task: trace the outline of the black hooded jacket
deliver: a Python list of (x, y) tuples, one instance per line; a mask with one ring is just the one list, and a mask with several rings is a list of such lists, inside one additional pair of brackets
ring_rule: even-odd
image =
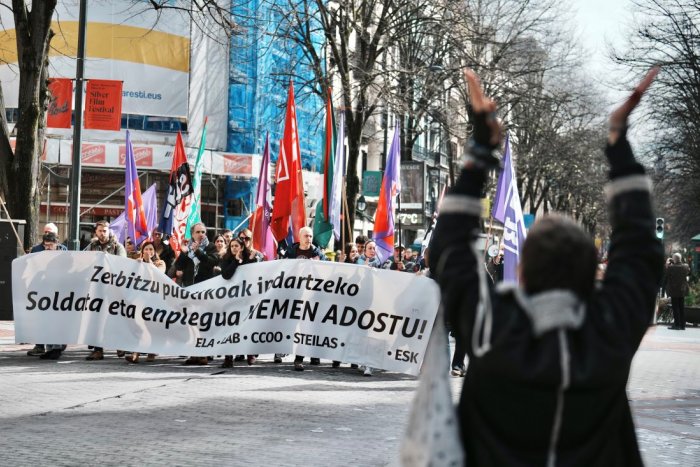
[(656, 293), (663, 269), (662, 248), (654, 233), (654, 221), (649, 194), (650, 184), (641, 166), (635, 162), (626, 139), (621, 137), (617, 144), (606, 149), (611, 165), (611, 181), (607, 189), (610, 204), (612, 232), (608, 266), (604, 280), (587, 303), (582, 302), (569, 290), (551, 290), (531, 296), (513, 285), (490, 289), (483, 279), (484, 273), (472, 244), (475, 239), (481, 211), (480, 196), (486, 176), (480, 169), (463, 169), (455, 188), (443, 201), (431, 248), (431, 271), (441, 287), (446, 312), (458, 335), (467, 344), (469, 361), (459, 408), (461, 434), (468, 466), (634, 466), (642, 464), (626, 392), (626, 386), (632, 359), (652, 318)]

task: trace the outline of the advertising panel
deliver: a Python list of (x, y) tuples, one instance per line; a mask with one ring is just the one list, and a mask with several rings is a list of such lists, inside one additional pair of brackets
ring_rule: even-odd
[(366, 196), (371, 196), (375, 197), (379, 196), (382, 180), (383, 172), (379, 171), (364, 171), (362, 181), (362, 194)]
[[(190, 2), (175, 0), (184, 4), (185, 11), (174, 9), (154, 9), (149, 2), (127, 2), (116, 0), (93, 0), (88, 3), (87, 18), (85, 78), (123, 81), (123, 113), (175, 117), (186, 117), (188, 108), (188, 87), (190, 60), (190, 20), (186, 12)], [(59, 0), (52, 22), (53, 37), (49, 56), (51, 77), (75, 78), (79, 4), (77, 0)], [(9, 8), (2, 8), (0, 12), (0, 20), (5, 27), (0, 33), (0, 43), (13, 45), (0, 49), (0, 79), (7, 108), (17, 107), (19, 82), (18, 63), (13, 15)]]
[(402, 210), (422, 210), (424, 205), (425, 195), (425, 163), (417, 161), (401, 162), (401, 201), (400, 205)]
[(47, 111), (47, 127), (52, 128), (71, 128), (72, 100), (72, 80), (63, 78), (49, 80), (48, 88), (49, 92), (49, 103)]
[(111, 80), (89, 80), (87, 86), (84, 113), (84, 129), (93, 129), (119, 131), (121, 126), (122, 90), (122, 82)]

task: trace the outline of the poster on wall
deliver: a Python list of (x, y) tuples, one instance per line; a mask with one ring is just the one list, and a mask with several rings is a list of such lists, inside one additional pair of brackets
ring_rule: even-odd
[(47, 112), (47, 127), (52, 128), (71, 128), (73, 89), (72, 80), (65, 78), (55, 78), (49, 80), (48, 88), (49, 92), (49, 102)]
[[(190, 58), (190, 19), (186, 10), (170, 9), (155, 10), (149, 2), (126, 2), (119, 0), (91, 0), (88, 4), (87, 21), (85, 75), (86, 79), (105, 79), (123, 82), (123, 112), (132, 114), (175, 117), (187, 117)], [(51, 78), (74, 78), (76, 70), (79, 5), (77, 0), (59, 0), (52, 21), (53, 36), (49, 56)], [(13, 14), (9, 8), (1, 8), (0, 18), (5, 29), (0, 29), (0, 43), (13, 45), (0, 48), (0, 79), (7, 109), (18, 107), (19, 73)]]
[(87, 84), (84, 112), (84, 128), (89, 129), (93, 129), (119, 131), (121, 126), (122, 92), (122, 82), (111, 80), (90, 80)]

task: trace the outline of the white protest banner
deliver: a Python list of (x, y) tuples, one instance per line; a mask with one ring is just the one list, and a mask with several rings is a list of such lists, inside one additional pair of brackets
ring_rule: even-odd
[(240, 266), (231, 280), (219, 276), (183, 289), (151, 265), (101, 252), (46, 252), (23, 256), (13, 261), (13, 299), (16, 341), (64, 344), (84, 344), (149, 353), (198, 356), (232, 354), (288, 353), (336, 360), (417, 375), (434, 322), (439, 302), (439, 289), (431, 279), (410, 274), (341, 263), (294, 260), (271, 261)]

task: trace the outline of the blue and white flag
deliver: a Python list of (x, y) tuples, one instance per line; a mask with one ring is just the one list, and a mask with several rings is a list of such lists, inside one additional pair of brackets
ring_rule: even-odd
[(341, 234), (342, 190), (342, 186), (345, 174), (344, 147), (344, 113), (340, 113), (336, 142), (334, 166), (334, 173), (332, 195), (330, 202), (330, 221), (333, 226), (334, 236), (336, 240), (341, 240)]
[(517, 187), (517, 182), (512, 164), (511, 150), (509, 138), (507, 136), (504, 160), (504, 168), (499, 178), (495, 205), (493, 211), (494, 218), (504, 223), (503, 243), (504, 251), (504, 282), (518, 282), (517, 271), (521, 249), (526, 237), (526, 232), (522, 209)]

